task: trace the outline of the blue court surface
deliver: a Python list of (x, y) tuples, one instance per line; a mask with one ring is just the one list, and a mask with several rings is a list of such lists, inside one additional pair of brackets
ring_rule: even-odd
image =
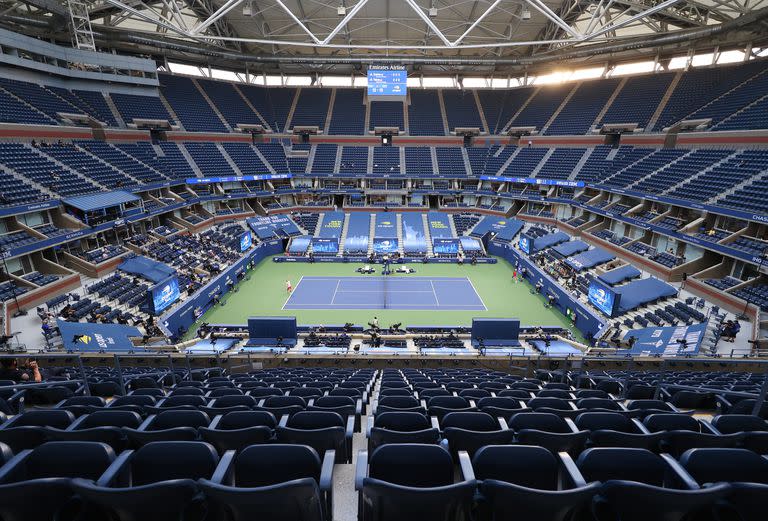
[(459, 311), (487, 311), (485, 305), (468, 278), (464, 277), (404, 277), (387, 276), (383, 277), (302, 277), (283, 307), (284, 310), (299, 309), (382, 309), (408, 310)]

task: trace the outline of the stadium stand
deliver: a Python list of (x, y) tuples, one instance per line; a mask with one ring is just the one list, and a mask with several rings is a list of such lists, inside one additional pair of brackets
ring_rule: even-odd
[(433, 90), (416, 90), (411, 92), (410, 97), (410, 104), (408, 110), (408, 126), (409, 134), (416, 136), (441, 135), (446, 134), (446, 129), (444, 128), (440, 105), (438, 97), (438, 92)]
[(195, 79), (171, 75), (161, 75), (161, 92), (186, 130), (195, 131), (227, 132), (227, 128), (203, 95), (203, 91), (199, 90)]
[[(225, 5), (206, 28), (197, 10), (163, 13), (163, 27), (135, 26), (135, 6), (86, 6), (93, 29), (61, 27), (42, 39), (42, 18), (57, 20), (58, 3), (29, 7), (6, 6), (0, 40), (4, 61), (0, 81), (0, 519), (270, 519), (276, 521), (470, 520), (683, 521), (764, 519), (766, 502), (768, 263), (768, 79), (758, 6), (724, 3), (716, 9), (702, 3), (652, 6), (652, 16), (605, 4), (614, 27), (577, 27), (588, 47), (571, 49), (538, 10), (491, 48), (499, 14), (460, 4), (423, 10), (427, 33), (393, 22), (405, 6), (368, 3), (364, 14), (377, 22), (360, 29), (356, 6), (321, 6), (285, 19), (249, 3), (228, 13)], [(401, 96), (377, 95), (375, 76), (363, 77), (365, 66), (406, 76)], [(460, 40), (429, 27), (455, 27), (472, 9)], [(590, 15), (589, 6), (574, 4), (562, 24)], [(391, 137), (372, 135), (376, 127), (397, 128)], [(315, 31), (332, 26), (299, 43), (293, 35)], [(555, 56), (568, 71), (551, 74)]]

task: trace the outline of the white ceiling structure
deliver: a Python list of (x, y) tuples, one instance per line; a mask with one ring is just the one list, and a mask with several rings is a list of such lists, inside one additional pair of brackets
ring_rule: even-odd
[(0, 24), (23, 33), (99, 48), (152, 56), (163, 60), (241, 70), (293, 73), (321, 72), (351, 73), (371, 63), (403, 63), (422, 74), (501, 75), (522, 71), (584, 66), (651, 58), (659, 61), (688, 52), (742, 50), (748, 54), (768, 45), (768, 0), (17, 0), (1, 1)]

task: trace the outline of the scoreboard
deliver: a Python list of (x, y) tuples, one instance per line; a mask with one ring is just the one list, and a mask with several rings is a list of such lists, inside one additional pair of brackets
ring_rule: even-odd
[(407, 72), (404, 66), (372, 66), (368, 67), (367, 76), (367, 92), (369, 97), (377, 97), (402, 98), (406, 96), (407, 82)]

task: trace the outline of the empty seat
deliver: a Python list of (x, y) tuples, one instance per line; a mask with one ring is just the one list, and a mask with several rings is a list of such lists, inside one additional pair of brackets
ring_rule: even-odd
[(576, 400), (576, 407), (579, 409), (613, 411), (626, 411), (626, 409), (619, 403), (613, 400), (606, 398), (597, 398), (594, 397), (590, 398), (581, 398)]
[(739, 446), (764, 454), (768, 453), (768, 422), (760, 416), (733, 414), (715, 416), (711, 423), (713, 428), (719, 433), (726, 434), (738, 435), (740, 439)]
[(266, 411), (234, 411), (216, 417), (209, 426), (199, 428), (198, 432), (202, 440), (210, 443), (222, 454), (228, 450), (240, 450), (250, 445), (266, 443), (272, 439), (277, 423), (275, 416), (271, 413)]
[(128, 440), (123, 428), (137, 429), (141, 424), (141, 417), (135, 412), (131, 411), (102, 409), (80, 417), (65, 430), (51, 429), (48, 433), (48, 439), (62, 441), (89, 441), (107, 443), (117, 452), (124, 450), (128, 444)]
[(334, 412), (339, 414), (344, 418), (350, 417), (354, 419), (354, 426), (355, 432), (360, 432), (361, 427), (362, 405), (362, 399), (356, 399), (346, 396), (323, 396), (315, 400), (307, 409), (310, 411), (319, 411)]
[(664, 413), (648, 415), (643, 421), (643, 425), (651, 432), (662, 432), (662, 437), (660, 447), (661, 451), (677, 457), (686, 451), (693, 448), (705, 448), (709, 447), (720, 448), (737, 447), (742, 440), (741, 434), (737, 433), (725, 435), (718, 432), (706, 423), (684, 414)]
[(55, 385), (57, 386), (45, 387), (41, 387), (28, 389), (25, 395), (25, 401), (27, 406), (48, 406), (56, 404), (74, 396), (73, 390), (65, 386)]
[(418, 412), (426, 415), (427, 411), (422, 402), (412, 396), (408, 397), (404, 396), (389, 396), (380, 399), (374, 403), (374, 414), (378, 414), (390, 411), (413, 412)]
[(132, 396), (141, 395), (152, 396), (158, 398), (158, 399), (166, 396), (165, 390), (158, 388), (141, 388), (132, 391), (128, 394)]
[(289, 395), (294, 396), (299, 396), (307, 400), (315, 399), (320, 397), (324, 395), (324, 393), (321, 389), (317, 388), (305, 387), (301, 387), (293, 389), (289, 392)]
[(148, 417), (138, 429), (124, 429), (130, 442), (135, 448), (151, 442), (164, 441), (192, 441), (198, 438), (198, 428), (209, 426), (211, 422), (209, 417), (206, 413), (196, 410), (169, 410)]
[(648, 385), (640, 384), (629, 384), (625, 397), (625, 398), (629, 400), (649, 400), (653, 399), (656, 393), (656, 387)]
[(492, 392), (487, 390), (476, 388), (467, 389), (462, 390), (457, 394), (462, 398), (478, 400), (484, 398), (488, 398), (492, 397)]
[(687, 518), (693, 512), (699, 512), (711, 508), (728, 494), (730, 486), (722, 484), (703, 489), (696, 487), (687, 476), (667, 460), (647, 450), (638, 448), (592, 448), (584, 451), (575, 463), (587, 482), (599, 481), (603, 483), (593, 505), (593, 511), (598, 519), (620, 519), (624, 521), (646, 521), (650, 519), (665, 521), (678, 521)]
[(127, 396), (119, 396), (112, 400), (106, 407), (110, 409), (115, 409), (130, 410), (143, 415), (147, 413), (147, 408), (155, 405), (156, 401), (154, 397), (150, 396), (143, 396), (129, 395)]
[(629, 411), (637, 411), (644, 415), (662, 412), (680, 412), (675, 407), (668, 403), (660, 400), (646, 399), (635, 399), (627, 402), (626, 406)]
[(253, 397), (258, 399), (267, 397), (276, 396), (283, 396), (284, 394), (281, 390), (270, 387), (258, 387), (249, 389), (246, 394)]
[(468, 399), (457, 396), (438, 396), (427, 399), (427, 411), (428, 415), (437, 417), (440, 421), (446, 414), (453, 412), (469, 412), (476, 411), (475, 403)]
[(246, 448), (233, 459), (222, 460), (216, 479), (201, 479), (200, 485), (205, 494), (213, 503), (213, 507), (223, 511), (224, 515), (214, 517), (243, 521), (262, 518), (277, 521), (330, 521), (333, 512), (332, 479), (334, 455), (328, 452), (322, 461), (314, 449), (300, 445), (255, 445)]
[(643, 448), (656, 451), (663, 433), (650, 433), (638, 420), (616, 412), (588, 412), (579, 415), (575, 421), (576, 426), (581, 430), (589, 431), (589, 445), (596, 447), (632, 447)]
[(367, 451), (361, 451), (358, 457), (355, 478), (355, 489), (360, 493), (358, 521), (376, 521), (405, 520), (436, 521), (469, 519), (472, 500), (475, 488), (475, 481), (465, 481), (454, 483), (453, 461), (448, 451), (437, 445), (405, 444), (391, 444), (378, 447), (369, 457)]
[(504, 419), (499, 419), (482, 412), (452, 412), (445, 415), (440, 423), (445, 443), (456, 459), (459, 451), (465, 451), (472, 457), (479, 448), (487, 445), (500, 445), (511, 443), (514, 437), (514, 431), (509, 429)]
[[(347, 396), (356, 399), (361, 399), (363, 404), (363, 412), (365, 415), (365, 406), (369, 401), (369, 396), (367, 392), (361, 389), (351, 388), (344, 388), (338, 387), (332, 389), (328, 391), (328, 396)], [(404, 396), (408, 396), (410, 394), (406, 389)], [(400, 392), (404, 390), (392, 390), (390, 390), (392, 391)]]
[(61, 429), (67, 428), (75, 419), (74, 415), (69, 411), (58, 409), (38, 410), (31, 410), (15, 416), (3, 424), (1, 430), (22, 427), (49, 427)]
[(549, 410), (562, 411), (570, 411), (577, 410), (573, 402), (562, 398), (546, 397), (537, 398), (530, 399), (527, 403), (528, 407), (536, 411), (542, 410), (546, 412)]
[(246, 411), (254, 409), (258, 403), (254, 397), (240, 394), (241, 395), (228, 395), (215, 398), (209, 402), (207, 406), (199, 408), (208, 414), (212, 417), (217, 415), (235, 411)]
[(575, 392), (575, 396), (577, 399), (588, 398), (600, 398), (607, 399), (612, 397), (608, 392), (600, 389), (580, 389)]
[(570, 400), (574, 399), (574, 395), (570, 391), (559, 389), (543, 389), (537, 393), (535, 397), (544, 398), (558, 398), (566, 400)]
[(91, 442), (47, 442), (32, 450), (22, 451), (0, 469), (0, 518), (9, 521), (48, 521), (62, 518), (65, 510), (72, 507), (70, 503), (74, 495), (70, 483), (71, 478), (83, 478), (95, 481), (108, 469), (115, 459), (115, 453), (108, 445)]
[(512, 389), (506, 389), (508, 390), (499, 391), (497, 394), (498, 397), (506, 397), (513, 398), (526, 401), (532, 398), (531, 392), (526, 390)]
[(568, 519), (580, 519), (599, 487), (599, 483), (586, 484), (580, 474), (572, 466), (570, 471), (558, 456), (541, 447), (518, 445), (492, 445), (480, 448), (469, 463), (462, 458), (462, 473), (465, 479), (475, 479), (479, 481), (478, 519), (482, 521), (488, 520), (505, 521), (527, 520), (548, 521), (560, 521)]
[(680, 459), (681, 466), (702, 486), (709, 483), (728, 482), (732, 486), (728, 498), (743, 521), (756, 521), (764, 519), (768, 503), (768, 459), (746, 449), (697, 448), (685, 452)]
[[(446, 389), (441, 387), (435, 388), (417, 388), (417, 393), (419, 398), (422, 399), (427, 400), (433, 397), (444, 396), (453, 396), (453, 393)], [(409, 390), (403, 389), (393, 389), (389, 390), (382, 390), (382, 392), (386, 391), (390, 391), (386, 396), (395, 396), (391, 393), (392, 391), (403, 392), (404, 391), (410, 394), (400, 394), (401, 396), (405, 396), (412, 395)]]
[(258, 406), (258, 410), (270, 412), (277, 417), (280, 417), (284, 415), (292, 415), (306, 409), (307, 404), (304, 398), (296, 396), (271, 396), (261, 400)]
[(525, 407), (524, 403), (517, 399), (509, 397), (488, 397), (479, 399), (476, 403), (477, 407), (480, 411), (491, 415), (495, 417), (508, 418)]
[(122, 521), (145, 521), (151, 519), (178, 519), (184, 517), (199, 517), (203, 508), (196, 481), (203, 478), (212, 478), (220, 459), (212, 445), (201, 442), (151, 442), (135, 451), (124, 451), (120, 456), (119, 464), (114, 465), (96, 481), (81, 479), (72, 480), (72, 485), (76, 492), (87, 501), (109, 512), (111, 519)]
[(350, 416), (345, 418), (336, 412), (324, 411), (301, 411), (290, 417), (283, 417), (276, 430), (276, 438), (278, 443), (291, 444), (302, 444), (314, 448), (319, 454), (323, 454), (327, 451), (331, 450), (335, 451), (337, 463), (352, 463), (352, 441), (354, 422), (354, 417)]
[(60, 402), (56, 406), (56, 408), (70, 411), (77, 417), (88, 413), (97, 408), (102, 408), (107, 404), (103, 398), (95, 396), (73, 396), (75, 397), (68, 398)]
[(151, 413), (157, 413), (173, 409), (180, 409), (195, 410), (199, 407), (205, 406), (208, 402), (203, 396), (189, 395), (178, 395), (174, 396), (169, 396), (160, 400), (156, 406), (147, 406), (146, 410)]
[(203, 396), (205, 393), (204, 389), (200, 387), (179, 387), (171, 390), (168, 396)]
[(115, 382), (105, 381), (101, 381), (99, 382), (89, 383), (90, 395), (102, 397), (110, 397), (119, 395), (123, 393), (123, 391), (119, 384)]
[(579, 454), (585, 445), (588, 437), (588, 431), (580, 431), (570, 419), (561, 417), (552, 413), (529, 413), (525, 412), (515, 414), (508, 419), (509, 428), (515, 431), (515, 439), (517, 443), (525, 445), (536, 445), (544, 447), (553, 452), (567, 452), (573, 454)]
[(368, 450), (370, 454), (378, 447), (385, 444), (402, 443), (436, 444), (440, 439), (440, 433), (437, 425), (433, 425), (429, 418), (420, 413), (412, 412), (384, 412), (373, 418), (369, 418), (369, 423), (366, 434), (368, 441)]

